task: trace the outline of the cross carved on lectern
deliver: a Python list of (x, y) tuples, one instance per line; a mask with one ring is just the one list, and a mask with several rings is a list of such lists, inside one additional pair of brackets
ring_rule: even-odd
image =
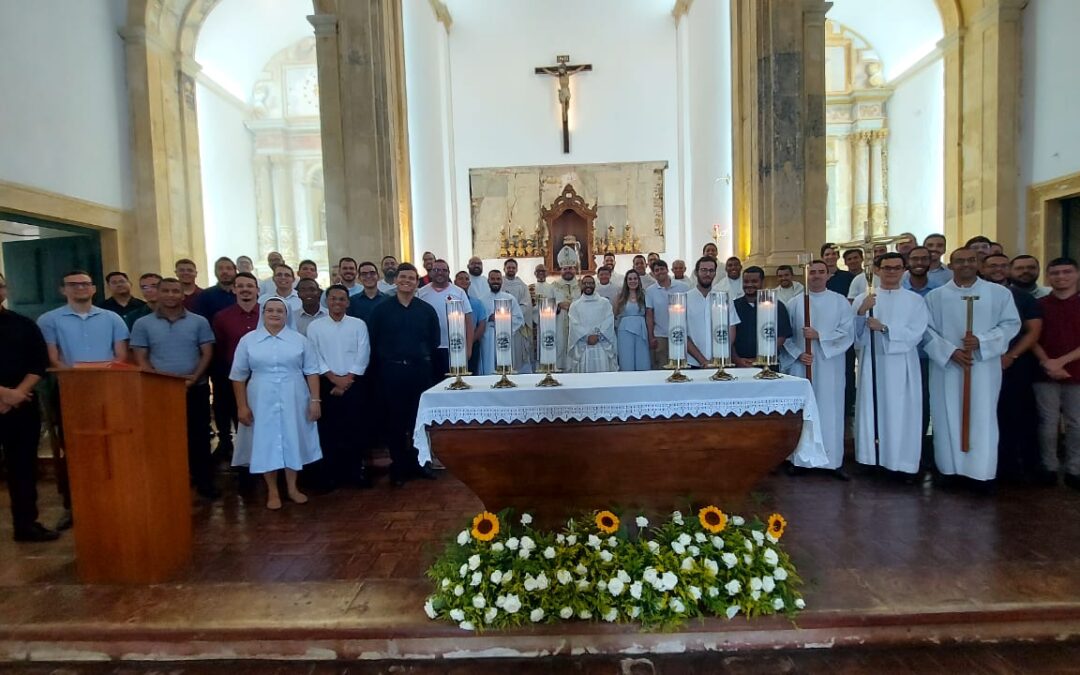
[(559, 82), (559, 90), (558, 95), (562, 113), (563, 153), (568, 154), (570, 150), (569, 139), (568, 113), (571, 96), (569, 84), (569, 77), (577, 73), (592, 70), (592, 64), (569, 64), (570, 55), (557, 55), (556, 59), (557, 63), (553, 66), (536, 67), (533, 71), (537, 74), (551, 75), (557, 77)]

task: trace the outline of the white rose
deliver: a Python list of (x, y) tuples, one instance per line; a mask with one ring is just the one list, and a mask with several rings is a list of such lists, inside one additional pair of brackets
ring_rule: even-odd
[(452, 620), (456, 621), (460, 621), (464, 620), (464, 613), (462, 609), (454, 609), (450, 610), (449, 615)]
[(545, 614), (543, 608), (535, 608), (530, 613), (530, 620), (533, 622), (539, 622), (543, 620)]
[(702, 592), (701, 592), (700, 588), (692, 585), (688, 587), (689, 594), (690, 593), (694, 600), (700, 600), (702, 596)]
[(620, 540), (615, 536), (610, 536), (607, 541), (607, 545), (612, 548), (616, 548)]
[(724, 587), (728, 594), (733, 596), (739, 593), (741, 589), (741, 583), (737, 580), (730, 580)]
[(590, 585), (587, 579), (583, 579), (578, 580), (576, 585), (579, 590), (587, 590)]
[(578, 617), (583, 620), (588, 620), (592, 618), (592, 612), (586, 609), (582, 609), (578, 614)]
[(682, 601), (678, 598), (672, 598), (670, 605), (671, 608), (675, 613), (680, 614), (684, 613), (686, 608)]
[(530, 537), (526, 536), (521, 538), (520, 544), (523, 549), (527, 549), (531, 550), (537, 548), (535, 543)]
[(775, 587), (775, 579), (771, 576), (765, 576), (762, 580), (762, 590), (767, 593), (771, 593)]
[(640, 599), (642, 590), (642, 582), (636, 581), (630, 584), (629, 589), (630, 595), (635, 599)]
[(456, 597), (460, 597), (464, 594), (464, 590), (463, 586), (459, 584), (455, 586), (454, 590), (454, 594)]
[(677, 576), (672, 572), (668, 571), (663, 574), (662, 579), (664, 586), (668, 591), (674, 589), (678, 582)]
[(521, 525), (528, 525), (532, 523), (533, 519), (531, 515), (527, 513), (523, 513), (520, 519)]
[(463, 563), (459, 569), (459, 576), (463, 578), (466, 576), (469, 570), (468, 563)]
[(687, 557), (682, 560), (681, 566), (681, 570), (688, 571), (693, 569), (693, 562), (694, 562), (692, 557)]
[(493, 584), (497, 584), (501, 583), (502, 577), (502, 572), (499, 570), (494, 570), (490, 575), (489, 579)]
[(537, 589), (540, 590), (545, 590), (549, 585), (549, 581), (544, 572), (542, 572), (536, 577)]
[(754, 577), (750, 579), (750, 586), (751, 590), (762, 590), (763, 586), (762, 578)]
[(517, 612), (521, 609), (521, 602), (518, 596), (514, 594), (508, 594), (506, 598), (503, 609), (506, 613), (513, 614)]
[(564, 544), (566, 541), (566, 537), (562, 534), (557, 534), (556, 538), (556, 542), (560, 544)]
[(779, 611), (784, 609), (785, 604), (782, 598), (774, 598), (772, 605), (774, 610)]
[(526, 575), (523, 586), (525, 590), (530, 592), (536, 590), (537, 587), (535, 579), (530, 575)]
[(734, 567), (738, 562), (737, 558), (734, 554), (730, 553), (724, 553), (721, 558), (727, 568), (730, 569)]
[(611, 562), (613, 556), (610, 551), (604, 550), (599, 553), (601, 559), (605, 562)]
[(522, 547), (519, 552), (519, 558), (525, 560), (530, 558), (531, 554), (531, 549), (526, 548)]
[(565, 585), (571, 582), (573, 578), (570, 572), (566, 570), (561, 569), (556, 572), (556, 578), (560, 584)]
[(724, 540), (719, 536), (715, 535), (711, 537), (711, 542), (716, 549), (721, 550), (724, 548)]
[(719, 593), (719, 589), (715, 586), (709, 586), (706, 588), (706, 592), (709, 597), (712, 598), (718, 597)]
[(468, 560), (468, 570), (476, 570), (481, 563), (481, 557), (477, 554), (473, 554)]
[(554, 559), (556, 556), (556, 551), (552, 546), (548, 546), (543, 550), (543, 555), (545, 559)]
[(599, 580), (596, 584), (596, 586), (597, 590), (602, 591), (606, 590), (607, 586), (607, 582), (603, 580)]
[(629, 613), (630, 618), (636, 619), (640, 615), (641, 609), (639, 606), (632, 606)]
[(783, 581), (787, 579), (788, 575), (787, 571), (783, 568), (778, 567), (774, 570), (773, 575), (777, 581)]
[(778, 543), (779, 539), (773, 536), (771, 532), (767, 532), (766, 534), (766, 538), (770, 543), (774, 544)]
[(495, 607), (490, 607), (485, 611), (484, 618), (485, 623), (491, 623), (497, 617), (498, 613), (498, 609)]
[(681, 533), (678, 538), (678, 541), (685, 546), (691, 544), (692, 540), (690, 535), (686, 533)]
[(657, 541), (649, 541), (647, 544), (649, 551), (655, 554), (659, 552), (660, 546)]
[(462, 530), (457, 537), (457, 543), (460, 545), (464, 545), (468, 543), (470, 539), (470, 534), (468, 530)]
[(506, 596), (504, 595), (498, 595), (495, 601), (495, 607), (500, 608), (505, 608)]
[(700, 548), (695, 545), (691, 545), (687, 548), (693, 558), (700, 554)]
[(752, 557), (748, 554), (744, 554), (743, 556), (743, 560), (745, 565), (750, 566), (752, 563)]
[(589, 534), (587, 540), (587, 544), (595, 549), (599, 549), (601, 545), (601, 540), (597, 535)]
[(451, 582), (449, 578), (444, 578), (441, 583), (441, 588), (445, 589), (449, 587)]
[(618, 616), (617, 608), (612, 607), (603, 615), (603, 620), (607, 622), (615, 622)]
[(502, 542), (495, 542), (491, 547), (492, 552), (501, 552), (506, 549)]
[(577, 540), (577, 536), (573, 534), (566, 536), (566, 543), (571, 546), (576, 544)]
[(742, 526), (746, 521), (740, 516), (735, 515), (731, 517), (731, 521), (733, 525), (738, 526)]
[(676, 511), (672, 513), (672, 521), (677, 525), (681, 526), (684, 524), (683, 517), (680, 511)]
[(620, 596), (625, 589), (625, 583), (617, 577), (610, 580), (607, 585), (608, 592), (614, 597)]
[(478, 594), (472, 597), (472, 603), (473, 607), (478, 609), (482, 609), (486, 606), (486, 602), (485, 598), (481, 595)]
[(424, 610), (427, 615), (430, 619), (434, 619), (437, 617), (437, 613), (434, 608), (432, 599), (428, 598), (424, 604)]
[(671, 547), (674, 552), (679, 555), (683, 555), (686, 551), (686, 547), (680, 542), (676, 541), (671, 543)]
[(482, 572), (478, 570), (478, 571), (474, 572), (471, 578), (470, 586), (475, 587), (479, 585), (482, 581), (483, 576)]
[(568, 607), (564, 607), (560, 609), (559, 614), (560, 618), (564, 619), (568, 619), (572, 617), (574, 613), (572, 608)]
[(744, 544), (747, 550), (748, 551), (752, 552), (754, 549), (753, 543), (750, 540), (746, 539), (748, 540), (744, 540)]
[(469, 631), (473, 631), (475, 628), (472, 622), (467, 621), (463, 621), (459, 623), (459, 628), (463, 630)]
[(761, 531), (753, 530), (752, 535), (753, 539), (759, 544), (763, 544), (764, 540), (764, 535)]
[(761, 595), (761, 591), (756, 590), (752, 590), (750, 594), (751, 598), (753, 601), (757, 601), (760, 597)]
[(617, 573), (616, 576), (625, 583), (630, 583), (632, 579), (628, 573), (624, 569), (620, 569)]
[(805, 601), (801, 598), (797, 598), (794, 603), (795, 607), (800, 610), (804, 609), (806, 605)]
[(579, 576), (583, 576), (587, 575), (588, 571), (583, 564), (579, 563), (575, 569), (575, 571)]
[(646, 582), (652, 584), (657, 580), (658, 576), (657, 571), (652, 567), (647, 567), (643, 573), (642, 579)]
[(502, 584), (503, 585), (507, 584), (513, 577), (513, 570), (508, 570), (503, 573)]
[(763, 554), (763, 558), (765, 562), (774, 567), (778, 565), (779, 560), (778, 555), (775, 550), (770, 548), (766, 548)]
[(506, 547), (510, 550), (517, 550), (520, 543), (517, 537), (510, 537), (506, 542)]
[(734, 618), (740, 611), (740, 607), (737, 605), (732, 605), (727, 608), (725, 612), (727, 618), (730, 619)]
[(708, 540), (705, 534), (701, 532), (697, 532), (694, 536), (695, 541), (698, 543), (704, 543)]
[(703, 562), (703, 566), (715, 577), (718, 573), (719, 569), (719, 565), (715, 560), (711, 559), (705, 559)]
[(647, 518), (643, 516), (637, 516), (635, 520), (636, 525), (640, 528), (644, 528), (648, 527), (649, 522)]

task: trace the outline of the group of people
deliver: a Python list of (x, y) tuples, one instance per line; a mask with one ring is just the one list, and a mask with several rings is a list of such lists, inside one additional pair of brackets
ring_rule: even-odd
[[(594, 276), (565, 265), (551, 282), (543, 264), (537, 266), (533, 285), (519, 278), (515, 259), (486, 274), (478, 257), (451, 278), (450, 264), (429, 252), (423, 255), (423, 272), (388, 255), (377, 263), (343, 257), (334, 267), (330, 286), (320, 287), (317, 264), (305, 259), (294, 270), (275, 252), (266, 258), (273, 275), (259, 281), (250, 258), (219, 258), (214, 265), (215, 286), (200, 289), (193, 260), (177, 260), (173, 276), (142, 274), (136, 299), (126, 272), (107, 274), (108, 299), (95, 307), (96, 281), (78, 269), (59, 280), (66, 304), (32, 321), (5, 308), (0, 311), (0, 344), (12, 358), (0, 365), (0, 445), (7, 463), (16, 540), (45, 541), (58, 535), (38, 522), (33, 471), (41, 420), (35, 395), (48, 368), (115, 360), (186, 378), (189, 465), (192, 484), (202, 497), (216, 499), (211, 421), (217, 432), (216, 455), (265, 478), (268, 509), (283, 508), (278, 476), (283, 473), (286, 499), (304, 504), (306, 487), (325, 491), (341, 485), (371, 486), (368, 459), (374, 446), (384, 443), (391, 456), (390, 480), (397, 487), (414, 478), (434, 479), (433, 465), (419, 466), (412, 438), (420, 395), (449, 372), (447, 300), (458, 299), (465, 309), (470, 371), (481, 375), (494, 372), (494, 307), (497, 299), (511, 299), (514, 369), (524, 373), (536, 368), (538, 308), (543, 298), (555, 299), (557, 365), (564, 370), (589, 373), (662, 368), (668, 361), (669, 297), (675, 292), (687, 294), (687, 360), (693, 369), (726, 355), (736, 367), (750, 367), (758, 353), (756, 326), (757, 291), (766, 283), (765, 271), (731, 256), (720, 270), (715, 244), (707, 244), (690, 272), (681, 260), (669, 265), (656, 254), (634, 257), (632, 269), (618, 273), (615, 256), (608, 253)], [(812, 378), (829, 468), (842, 478), (846, 420), (853, 404), (856, 460), (910, 476), (933, 463), (940, 474), (989, 481), (1001, 473), (1057, 482), (1059, 425), (1065, 419), (1065, 483), (1080, 488), (1080, 361), (1080, 309), (1076, 262), (1062, 257), (1046, 266), (1051, 288), (1038, 287), (1039, 262), (1030, 256), (1007, 257), (981, 236), (954, 250), (944, 266), (945, 237), (931, 234), (919, 247), (913, 236), (900, 239), (894, 252), (875, 249), (871, 275), (862, 273), (863, 251), (824, 244), (808, 268), (806, 289), (788, 265), (777, 269), (777, 343), (782, 371)], [(729, 292), (730, 355), (713, 354), (708, 297), (715, 289)], [(62, 439), (55, 386), (42, 406)], [(1038, 424), (1040, 457), (1025, 432)], [(971, 392), (965, 411), (961, 393), (966, 378)], [(6, 298), (6, 283), (0, 277), (0, 299)]]

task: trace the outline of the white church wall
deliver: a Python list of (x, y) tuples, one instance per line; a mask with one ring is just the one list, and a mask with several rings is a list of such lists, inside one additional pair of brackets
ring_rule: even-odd
[(4, 142), (0, 142), (0, 180), (15, 182), (125, 210), (132, 207), (129, 108), (125, 78), (123, 43), (117, 31), (125, 22), (126, 0), (96, 0), (92, 1), (36, 0), (32, 2), (0, 2), (0, 92), (0, 117)]
[(414, 237), (412, 261), (419, 262), (424, 251), (433, 251), (438, 256), (448, 255), (453, 249), (453, 213), (449, 206), (447, 151), (448, 140), (446, 61), (447, 53), (447, 33), (436, 18), (428, 0), (404, 0), (402, 7), (405, 51), (406, 96), (408, 108), (408, 124), (412, 217)]
[(1080, 89), (1076, 85), (1075, 67), (1080, 61), (1080, 43), (1075, 34), (1080, 24), (1080, 3), (1073, 0), (1031, 0), (1023, 11), (1022, 61), (1020, 130), (1019, 233), (1019, 242), (1026, 241), (1026, 218), (1027, 190), (1031, 184), (1042, 182), (1080, 171), (1080, 133), (1077, 129), (1077, 116), (1080, 109)]
[[(469, 168), (666, 160), (671, 164), (665, 175), (665, 214), (668, 257), (680, 257), (684, 254), (678, 241), (683, 215), (678, 209), (676, 34), (670, 2), (624, 2), (620, 0), (596, 0), (588, 3), (560, 0), (539, 3), (532, 0), (505, 0), (495, 3), (452, 0), (448, 3), (453, 19), (449, 40), (458, 244), (450, 257), (453, 268), (462, 269), (471, 251)], [(536, 66), (554, 64), (556, 54), (570, 54), (573, 63), (593, 63), (594, 71), (571, 77), (571, 154), (562, 154), (556, 79), (533, 74)], [(531, 281), (534, 261), (522, 262), (523, 277)], [(617, 266), (624, 271), (629, 265), (629, 256)]]
[(689, 61), (688, 84), (689, 131), (686, 146), (689, 150), (689, 210), (687, 220), (687, 239), (683, 253), (687, 258), (688, 267), (692, 268), (704, 245), (713, 240), (713, 227), (718, 224), (720, 238), (718, 246), (721, 259), (732, 255), (732, 131), (730, 5), (728, 0), (693, 3), (688, 15), (682, 20), (687, 32)]
[(944, 215), (944, 63), (939, 59), (920, 70), (900, 79), (887, 105), (889, 134), (888, 147), (888, 233), (912, 232), (920, 241), (928, 234), (943, 231)]
[[(223, 255), (232, 258), (246, 254), (260, 264), (257, 246), (256, 211), (254, 189), (255, 181), (252, 161), (253, 151), (252, 136), (243, 124), (247, 114), (237, 101), (229, 99), (199, 82), (196, 86), (203, 205), (207, 258), (210, 262)], [(212, 279), (212, 270), (208, 270), (206, 275)]]

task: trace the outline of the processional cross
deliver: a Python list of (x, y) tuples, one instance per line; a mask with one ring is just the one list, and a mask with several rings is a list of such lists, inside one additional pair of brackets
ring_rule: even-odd
[(569, 77), (580, 72), (592, 70), (592, 64), (569, 64), (570, 59), (569, 55), (557, 55), (556, 59), (557, 63), (553, 66), (536, 67), (533, 71), (537, 74), (556, 76), (559, 82), (559, 88), (558, 95), (562, 113), (563, 154), (568, 154), (570, 150), (569, 137), (568, 113), (571, 96), (569, 81)]

